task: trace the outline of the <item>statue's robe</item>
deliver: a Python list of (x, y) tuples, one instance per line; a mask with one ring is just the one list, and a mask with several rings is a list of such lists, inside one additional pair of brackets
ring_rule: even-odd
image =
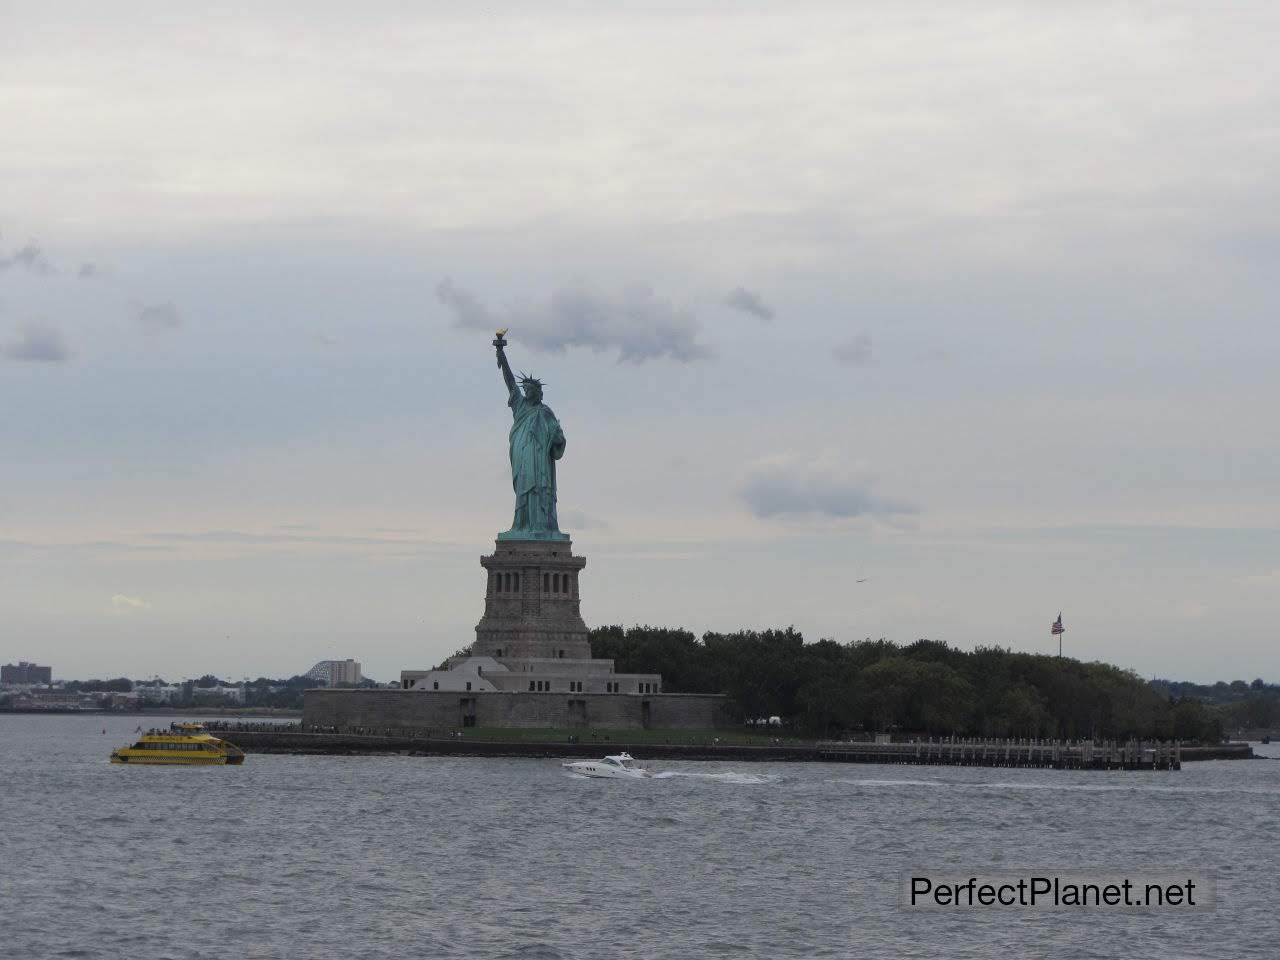
[(517, 391), (512, 391), (508, 404), (513, 410), (513, 423), (509, 435), (509, 453), (516, 504), (512, 531), (543, 532), (558, 532), (555, 461), (562, 457), (567, 442), (555, 414), (543, 403), (532, 403)]

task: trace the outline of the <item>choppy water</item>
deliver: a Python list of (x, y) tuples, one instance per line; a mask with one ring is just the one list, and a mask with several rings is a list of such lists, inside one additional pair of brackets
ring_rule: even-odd
[[(130, 739), (137, 718), (1, 716), (0, 721), (0, 955), (27, 958), (352, 958), (839, 957), (1272, 958), (1279, 957), (1280, 760), (1188, 764), (1181, 773), (1100, 773), (894, 766), (654, 762), (675, 776), (646, 781), (585, 780), (566, 776), (554, 760), (251, 756), (240, 768), (120, 767), (105, 762), (110, 749)], [(1028, 869), (1100, 874), (1197, 872), (1217, 879), (1218, 907), (1207, 913), (909, 912), (897, 906), (899, 871), (921, 865), (950, 873)]]

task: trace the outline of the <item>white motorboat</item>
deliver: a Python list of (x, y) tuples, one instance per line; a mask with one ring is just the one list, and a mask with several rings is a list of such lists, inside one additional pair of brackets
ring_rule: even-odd
[(625, 752), (620, 754), (607, 756), (600, 760), (594, 760), (563, 762), (562, 766), (570, 772), (589, 777), (604, 778), (635, 779), (651, 777), (652, 773), (639, 765), (635, 759)]

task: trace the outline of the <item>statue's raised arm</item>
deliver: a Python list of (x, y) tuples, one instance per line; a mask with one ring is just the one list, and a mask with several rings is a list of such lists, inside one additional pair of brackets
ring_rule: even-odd
[(506, 358), (504, 349), (507, 343), (504, 336), (507, 331), (507, 327), (497, 330), (493, 344), (496, 348), (497, 358), (497, 364), (502, 373), (508, 391), (509, 403), (519, 398), (516, 381)]

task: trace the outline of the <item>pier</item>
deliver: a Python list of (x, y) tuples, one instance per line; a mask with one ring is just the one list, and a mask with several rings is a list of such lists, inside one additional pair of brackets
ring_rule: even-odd
[(349, 755), (394, 754), (413, 756), (480, 756), (546, 758), (590, 758), (625, 751), (640, 759), (714, 761), (859, 763), (1037, 768), (1071, 770), (1179, 770), (1184, 761), (1253, 758), (1253, 752), (1247, 742), (1198, 747), (1163, 741), (935, 740), (886, 743), (837, 741), (754, 743), (732, 742), (731, 736), (692, 743), (630, 742), (625, 731), (610, 731), (611, 739), (537, 741), (466, 738), (465, 732), (418, 734), (408, 731), (306, 731), (290, 726), (272, 730), (268, 724), (240, 726), (234, 723), (214, 721), (207, 728), (250, 753)]
[(956, 741), (923, 741), (899, 743), (844, 743), (818, 746), (822, 759), (834, 762), (1033, 768), (1084, 770), (1177, 770), (1181, 768), (1183, 747), (1180, 742), (1152, 741), (1103, 741), (989, 740), (960, 740)]

